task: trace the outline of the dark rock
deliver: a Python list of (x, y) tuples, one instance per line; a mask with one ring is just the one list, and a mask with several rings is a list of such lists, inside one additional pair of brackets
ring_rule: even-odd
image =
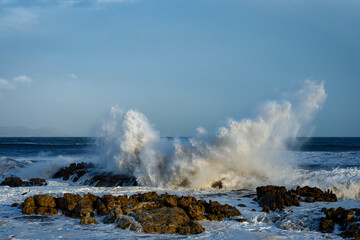
[(93, 177), (88, 181), (86, 181), (86, 184), (93, 185), (97, 187), (105, 187), (124, 186), (137, 186), (136, 178), (130, 176), (124, 175), (115, 175), (107, 173), (108, 174), (100, 174)]
[(300, 206), (301, 197), (304, 197), (306, 202), (325, 201), (329, 202), (333, 202), (337, 201), (336, 195), (329, 191), (324, 192), (318, 188), (304, 187), (302, 188), (297, 186), (296, 190), (291, 190), (287, 191), (286, 187), (280, 186), (273, 186), (269, 185), (267, 186), (257, 187), (257, 196), (256, 200), (263, 209), (266, 210), (268, 209), (264, 207), (267, 207), (271, 210), (277, 210), (275, 209), (283, 210), (287, 206)]
[(247, 219), (245, 218), (237, 218), (236, 221), (241, 222), (247, 222)]
[(238, 204), (239, 207), (248, 207), (244, 204), (240, 204), (242, 203)]
[(31, 181), (23, 181), (21, 178), (17, 177), (9, 177), (4, 180), (4, 181), (0, 183), (0, 185), (6, 185), (12, 187), (20, 187), (39, 186), (43, 186), (47, 185), (46, 180), (38, 178), (33, 178), (29, 180)]
[(19, 187), (23, 186), (24, 183), (22, 179), (18, 177), (6, 177), (4, 181), (0, 183), (0, 185), (4, 186), (5, 185), (12, 187)]
[(13, 207), (18, 207), (20, 205), (18, 203), (14, 203), (10, 206)]
[(337, 198), (335, 194), (334, 194), (329, 190), (328, 190), (324, 192), (320, 189), (315, 187), (310, 187), (306, 186), (302, 188), (298, 186), (296, 189), (296, 193), (300, 196), (302, 197), (306, 197), (305, 200), (305, 201), (310, 202), (319, 202), (317, 201), (324, 202), (336, 202), (337, 200)]
[(218, 181), (214, 182), (211, 186), (212, 188), (216, 188), (221, 189), (223, 188), (222, 181)]
[(53, 178), (61, 178), (64, 180), (69, 180), (71, 176), (72, 177), (74, 178), (74, 181), (76, 181), (87, 172), (92, 168), (94, 167), (94, 164), (90, 163), (80, 162), (82, 163), (72, 163), (67, 167), (62, 168), (57, 172), (54, 174)]
[(264, 206), (262, 211), (266, 213), (270, 213), (270, 207), (268, 206)]
[(29, 182), (25, 182), (26, 185), (29, 186), (46, 186), (47, 184), (46, 180), (45, 179), (37, 178), (31, 178)]
[(334, 230), (335, 225), (333, 221), (331, 219), (321, 218), (320, 223), (320, 231), (324, 233), (332, 233)]

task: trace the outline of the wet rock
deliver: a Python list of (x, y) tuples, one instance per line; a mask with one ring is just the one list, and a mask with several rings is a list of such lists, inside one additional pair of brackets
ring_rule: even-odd
[(247, 219), (245, 218), (237, 218), (236, 221), (241, 222), (247, 222)]
[(296, 190), (291, 190), (287, 191), (286, 187), (280, 186), (273, 186), (269, 185), (267, 186), (257, 187), (257, 196), (256, 200), (259, 204), (261, 206), (266, 210), (269, 208), (273, 211), (277, 209), (282, 210), (288, 206), (299, 206), (302, 199), (300, 198), (305, 198), (305, 202), (314, 202), (319, 201), (334, 202), (338, 201), (336, 195), (329, 191), (323, 192), (320, 188), (304, 187), (302, 188), (297, 186)]
[(0, 185), (6, 185), (12, 187), (20, 187), (39, 186), (43, 186), (47, 185), (46, 180), (38, 178), (33, 178), (29, 180), (31, 181), (23, 181), (21, 178), (17, 177), (9, 177), (4, 180), (4, 181), (0, 183)]
[(287, 191), (285, 187), (281, 186), (280, 187), (276, 186), (274, 186), (268, 185), (270, 186), (257, 187), (257, 198), (256, 200), (258, 201), (259, 205), (263, 207), (263, 211), (268, 212), (268, 208), (273, 211), (277, 209), (282, 210), (283, 210), (285, 206), (294, 206), (292, 205), (299, 206), (300, 204), (300, 200), (296, 194), (292, 191)]
[(46, 180), (45, 179), (37, 178), (31, 178), (29, 182), (25, 182), (25, 185), (28, 186), (46, 186), (47, 184)]
[(5, 185), (12, 187), (19, 187), (23, 186), (24, 182), (21, 178), (17, 177), (6, 177), (4, 181), (0, 183), (0, 185), (4, 186)]
[[(218, 219), (220, 219), (238, 216), (241, 214), (239, 210), (235, 207), (231, 206), (227, 204), (222, 205), (216, 201), (211, 201), (210, 199), (209, 203), (203, 202), (205, 209), (205, 213), (209, 214), (210, 215), (206, 216), (208, 219), (210, 218), (207, 216), (216, 215)], [(213, 218), (214, 217), (209, 217), (211, 218)]]
[(80, 223), (82, 225), (97, 224), (98, 224), (97, 220), (93, 218), (88, 215), (83, 217), (82, 216)]
[(306, 186), (302, 188), (298, 186), (296, 189), (296, 192), (299, 196), (304, 197), (306, 202), (336, 202), (337, 200), (337, 198), (335, 194), (334, 194), (329, 190), (328, 190), (324, 192), (320, 189), (315, 187), (310, 187)]
[(207, 202), (203, 200), (198, 200), (194, 197), (190, 196), (180, 196), (165, 194), (160, 196), (155, 192), (149, 192), (147, 193), (135, 194), (129, 197), (121, 195), (120, 196), (106, 195), (99, 197), (89, 193), (84, 195), (83, 197), (78, 194), (66, 193), (61, 197), (55, 199), (48, 195), (37, 195), (26, 199), (23, 204), (23, 214), (35, 214), (50, 215), (57, 214), (57, 207), (67, 216), (75, 218), (81, 218), (81, 224), (91, 224), (97, 221), (92, 218), (97, 210), (98, 215), (107, 215), (102, 222), (107, 223), (117, 223), (120, 228), (136, 231), (140, 229), (145, 232), (154, 233), (198, 234), (204, 231), (203, 227), (195, 220), (208, 220), (221, 221), (225, 218), (234, 217), (241, 214), (236, 207), (214, 201)]
[(127, 217), (122, 217), (118, 220), (118, 224), (117, 227), (123, 229), (128, 229), (132, 231), (135, 231), (139, 229), (140, 228), (138, 224), (131, 218)]
[(54, 174), (53, 178), (61, 178), (64, 180), (68, 180), (72, 177), (75, 182), (82, 176), (92, 168), (95, 166), (91, 163), (88, 163), (82, 162), (80, 163), (72, 163), (67, 167), (62, 168), (57, 172)]
[(107, 217), (105, 217), (103, 222), (106, 223), (113, 223), (115, 222), (123, 216), (124, 216), (124, 214), (121, 208), (122, 207), (118, 207), (114, 209), (113, 209)]
[(262, 211), (266, 213), (270, 213), (270, 209), (271, 210), (269, 206), (264, 206), (262, 210)]
[(84, 195), (84, 197), (79, 196), (81, 195), (69, 193), (65, 193), (63, 197), (57, 198), (56, 201), (58, 208), (61, 209), (64, 214), (70, 217), (75, 218), (79, 218), (84, 217), (88, 215), (90, 216), (94, 216), (94, 202), (98, 201), (99, 197), (89, 193)]
[(321, 218), (320, 223), (320, 231), (323, 233), (332, 233), (334, 230), (335, 225), (333, 221), (331, 219)]
[(48, 195), (36, 195), (33, 197), (26, 198), (23, 204), (22, 213), (30, 215), (34, 213), (37, 214), (50, 216), (53, 215), (58, 214), (58, 209), (57, 211), (56, 206), (55, 200), (54, 198)]
[(140, 209), (134, 212), (133, 216), (141, 225), (143, 232), (150, 233), (169, 234), (173, 233), (186, 234), (197, 234), (203, 232), (204, 228), (200, 224), (195, 221), (191, 220), (184, 210), (180, 208), (162, 208), (158, 209), (153, 209), (146, 211)]
[(54, 198), (48, 195), (35, 195), (34, 197), (35, 203), (37, 206), (42, 207), (49, 207), (53, 208), (56, 207), (56, 203)]
[(124, 186), (137, 186), (136, 178), (130, 176), (124, 175), (115, 175), (107, 173), (108, 174), (100, 174), (93, 177), (88, 181), (86, 181), (86, 184), (93, 185), (97, 187), (105, 187)]
[(240, 204), (242, 203), (238, 204), (239, 207), (248, 207), (244, 204)]
[(161, 206), (162, 205), (158, 202), (153, 201), (149, 202), (141, 202), (127, 206), (123, 208), (123, 212), (126, 214), (128, 214), (133, 211), (139, 209), (146, 210), (160, 208)]

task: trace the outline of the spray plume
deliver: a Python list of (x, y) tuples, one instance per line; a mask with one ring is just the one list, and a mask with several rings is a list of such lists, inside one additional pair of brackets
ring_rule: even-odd
[(221, 185), (225, 188), (246, 188), (250, 189), (262, 184), (275, 184), (283, 179), (291, 167), (291, 163), (286, 154), (286, 141), (290, 138), (295, 138), (302, 126), (312, 119), (315, 112), (320, 109), (326, 97), (323, 82), (317, 82), (306, 80), (300, 90), (294, 94), (293, 101), (273, 101), (265, 103), (257, 118), (238, 121), (230, 119), (226, 126), (220, 128), (214, 136), (210, 137), (203, 128), (199, 128), (197, 136), (191, 138), (187, 141), (176, 139), (172, 141), (161, 138), (159, 133), (153, 129), (145, 116), (137, 111), (131, 110), (124, 113), (116, 106), (111, 109), (111, 119), (102, 125), (101, 146), (103, 153), (104, 163), (108, 169), (118, 173), (135, 176), (140, 184), (151, 186), (199, 188), (209, 188), (214, 185)]

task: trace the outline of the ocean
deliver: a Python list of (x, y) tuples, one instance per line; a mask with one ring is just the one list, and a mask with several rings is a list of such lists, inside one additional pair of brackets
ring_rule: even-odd
[[(192, 138), (160, 138), (155, 153), (149, 149), (144, 150), (145, 156), (140, 155), (137, 161), (144, 161), (141, 166), (147, 166), (146, 161), (152, 163), (154, 157), (160, 157), (167, 170), (163, 170), (159, 173), (150, 167), (140, 173), (134, 165), (123, 166), (124, 159), (116, 153), (117, 147), (109, 147), (109, 139), (57, 137), (58, 138), (0, 138), (0, 182), (9, 176), (17, 176), (26, 179), (38, 177), (47, 179), (48, 185), (39, 187), (23, 187), (13, 188), (6, 186), (0, 186), (0, 239), (135, 239), (139, 238), (152, 239), (194, 238), (199, 239), (318, 239), (339, 238), (340, 229), (335, 229), (334, 233), (319, 233), (319, 221), (324, 215), (320, 210), (324, 207), (328, 208), (341, 206), (347, 209), (358, 207), (360, 203), (360, 138), (297, 138), (286, 142), (285, 147), (281, 148), (276, 147), (277, 154), (265, 155), (274, 168), (269, 170), (267, 166), (252, 165), (247, 161), (242, 165), (242, 157), (257, 159), (260, 157), (253, 153), (245, 155), (237, 154), (242, 170), (215, 170), (206, 164), (221, 161), (220, 165), (234, 164), (234, 161), (226, 162), (220, 152), (213, 149), (221, 143), (213, 140), (203, 142), (199, 148), (199, 141)], [(203, 200), (214, 200), (236, 206), (241, 203), (247, 207), (237, 207), (248, 222), (238, 222), (230, 219), (223, 222), (199, 221), (207, 231), (195, 236), (149, 234), (116, 228), (112, 225), (102, 223), (102, 217), (97, 216), (98, 225), (81, 226), (79, 220), (66, 217), (60, 214), (48, 217), (34, 215), (30, 216), (22, 215), (20, 208), (10, 207), (14, 203), (22, 203), (27, 197), (37, 194), (49, 194), (55, 197), (67, 192), (83, 194), (90, 192), (97, 195), (111, 194), (116, 195), (141, 193), (155, 190), (160, 194), (166, 192), (179, 195), (191, 195)], [(298, 186), (315, 186), (325, 190), (329, 189), (338, 195), (339, 201), (334, 203), (320, 202), (310, 203), (302, 202), (300, 207), (287, 207), (283, 212), (275, 211), (268, 214), (262, 212), (260, 207), (249, 195), (253, 194), (256, 187), (269, 184), (283, 185), (289, 189)], [(109, 160), (110, 154), (117, 164), (118, 168), (137, 177), (140, 186), (126, 187), (97, 187), (84, 185), (80, 182), (65, 181), (60, 179), (53, 179), (52, 176), (57, 170), (74, 162), (93, 162), (107, 170), (117, 171)], [(196, 169), (191, 166), (178, 165), (180, 161), (202, 167), (207, 170), (195, 172), (191, 176), (186, 171)], [(216, 189), (209, 187), (216, 180), (222, 180), (224, 189)], [(113, 145), (120, 144), (122, 150), (132, 147), (119, 142)], [(191, 182), (187, 185), (179, 184), (184, 178)], [(252, 172), (244, 177), (234, 175), (245, 173), (247, 171)], [(279, 164), (285, 167), (278, 171)], [(213, 155), (209, 161), (209, 152)], [(127, 163), (133, 163), (132, 157)], [(215, 178), (206, 178), (208, 174)], [(189, 155), (196, 156), (189, 160)], [(277, 160), (280, 155), (284, 159)]]

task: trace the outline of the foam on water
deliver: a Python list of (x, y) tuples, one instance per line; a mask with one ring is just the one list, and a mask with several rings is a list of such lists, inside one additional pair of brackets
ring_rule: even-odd
[(310, 120), (325, 100), (326, 96), (323, 82), (317, 82), (306, 80), (300, 90), (291, 96), (291, 100), (273, 101), (265, 103), (257, 118), (238, 121), (230, 119), (227, 125), (220, 128), (214, 136), (208, 135), (201, 127), (197, 136), (191, 138), (187, 143), (177, 140), (170, 142), (160, 138), (160, 134), (152, 128), (146, 117), (137, 111), (130, 110), (125, 113), (114, 106), (111, 110), (111, 120), (103, 123), (101, 140), (99, 144), (102, 148), (105, 161), (102, 162), (107, 168), (120, 173), (136, 176), (140, 184), (151, 186), (202, 188), (210, 188), (216, 181), (226, 188), (253, 188), (259, 185), (281, 182), (291, 170), (292, 164), (286, 150), (286, 141), (290, 138), (295, 138), (302, 126)]

